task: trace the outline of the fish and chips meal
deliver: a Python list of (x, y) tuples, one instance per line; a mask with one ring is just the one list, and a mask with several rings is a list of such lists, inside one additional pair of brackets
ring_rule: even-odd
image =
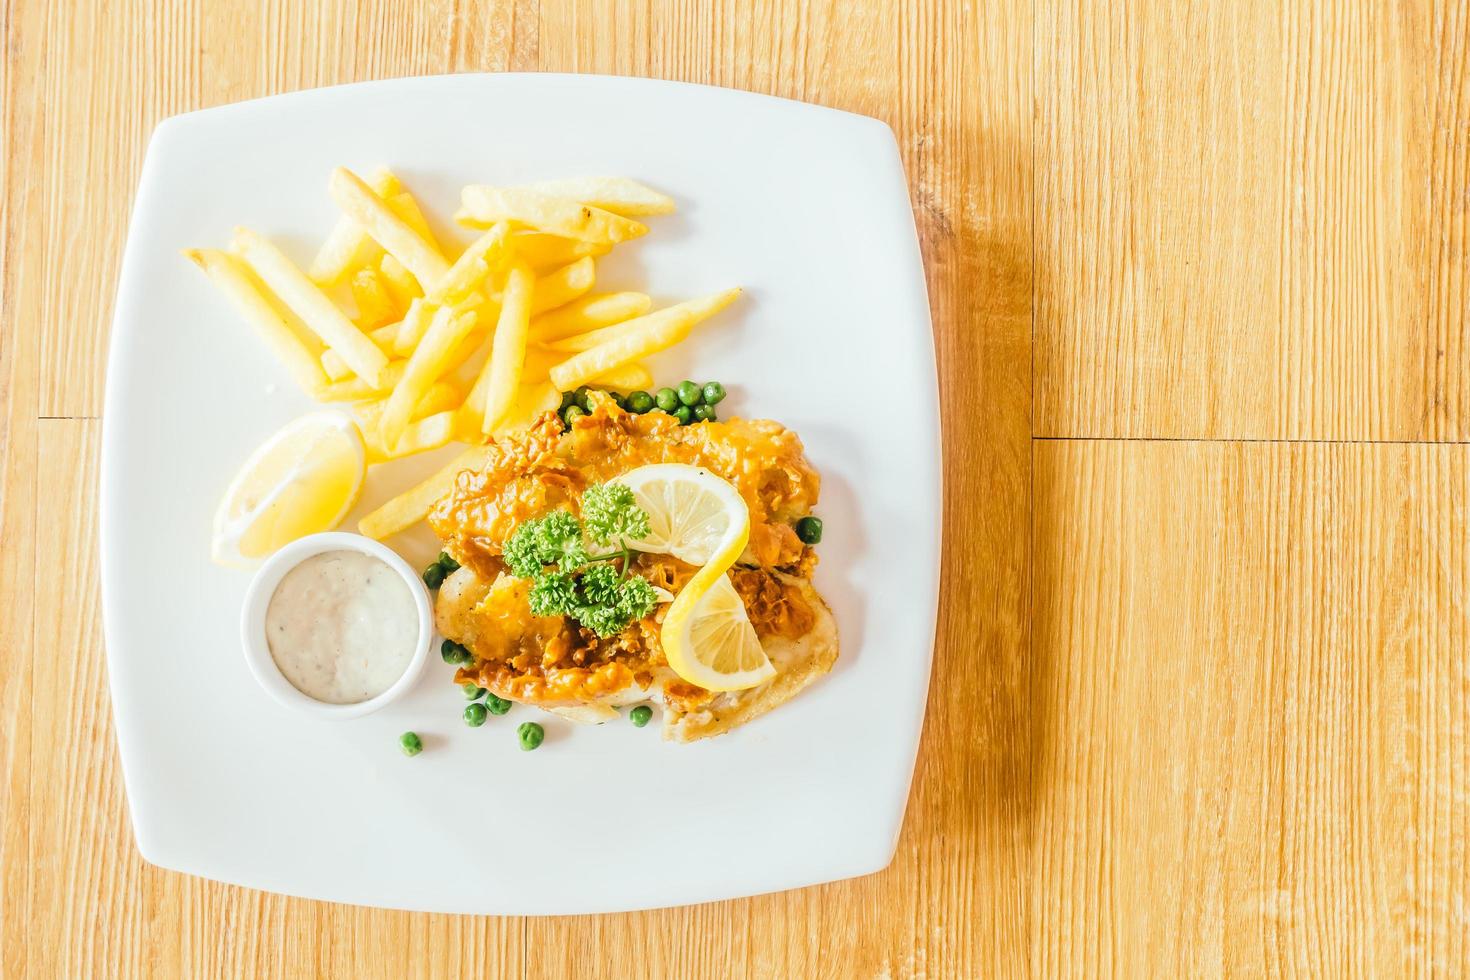
[[(641, 728), (661, 705), (664, 738), (687, 742), (728, 731), (789, 700), (831, 668), (838, 653), (837, 626), (811, 581), (823, 526), (814, 513), (821, 483), (796, 434), (774, 421), (719, 417), (727, 392), (721, 382), (656, 384), (647, 359), (682, 342), (740, 298), (738, 287), (660, 307), (636, 290), (599, 291), (597, 259), (649, 232), (643, 220), (674, 211), (672, 198), (627, 178), (572, 178), (515, 186), (465, 186), (454, 221), (476, 236), (460, 247), (436, 236), (413, 194), (385, 168), (364, 178), (338, 167), (327, 186), (342, 215), (305, 270), (262, 234), (238, 227), (228, 249), (185, 249), (309, 397), (342, 407), (308, 413), (289, 424), (252, 454), (225, 494), (215, 518), (212, 553), (223, 564), (248, 566), (300, 538), (338, 526), (356, 506), (368, 466), (456, 446), (442, 468), (364, 515), (357, 531), (378, 541), (426, 524), (441, 540), (440, 557), (424, 571), (443, 658), (466, 694), (463, 722), (474, 728), (522, 703), (579, 722), (601, 723), (622, 715)], [(372, 650), (371, 617), (354, 605), (359, 578), (383, 595), (398, 595), (362, 560), (346, 576), (329, 553), (314, 563), (333, 575), (330, 592), (303, 570), (284, 577), (278, 589), (319, 590), (287, 607), (312, 650), (311, 677), (338, 700), (365, 699), (398, 679), (394, 670), (331, 659), (336, 649)], [(516, 728), (522, 749), (540, 746), (545, 729), (530, 721)], [(417, 732), (399, 739), (405, 755), (423, 750)], [(271, 646), (278, 667), (291, 659)]]

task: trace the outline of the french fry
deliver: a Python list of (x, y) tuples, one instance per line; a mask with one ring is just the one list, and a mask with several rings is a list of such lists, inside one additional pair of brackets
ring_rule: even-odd
[[(391, 453), (382, 443), (379, 427), (387, 399), (381, 398), (360, 402), (352, 406), (369, 452), (369, 463), (397, 457), (397, 450), (406, 450), (413, 445), (423, 443), (429, 431), (414, 432), (414, 424), (430, 416), (447, 412), (454, 416), (454, 410), (463, 402), (464, 394), (459, 387), (450, 382), (442, 380), (434, 384), (414, 409), (409, 428)], [(453, 426), (451, 421), (451, 438)]]
[(281, 362), (296, 383), (307, 393), (313, 393), (326, 385), (328, 379), (310, 349), (277, 312), (251, 279), (243, 264), (236, 258), (222, 251), (186, 249), (182, 253), (201, 268), (218, 289), (223, 292), (241, 315), (251, 324)]
[(653, 383), (652, 372), (640, 362), (621, 365), (592, 379), (591, 384), (598, 386), (625, 391), (650, 388)]
[[(521, 382), (523, 387), (548, 379), (551, 368), (568, 359), (564, 353), (537, 346), (528, 346), (522, 370)], [(652, 382), (651, 372), (644, 364), (633, 364), (615, 369), (592, 380), (591, 384), (630, 390), (650, 386)]]
[[(248, 228), (236, 228), (234, 244), (244, 261), (303, 322), (332, 349), (336, 351), (360, 378), (370, 384), (377, 384), (388, 359), (296, 265), (271, 243)], [(371, 192), (363, 184), (363, 190), (371, 196)]]
[(495, 267), (501, 265), (506, 253), (506, 246), (509, 229), (505, 223), (497, 223), (468, 247), (455, 261), (443, 278), (425, 291), (429, 300), (436, 303), (455, 302), (475, 289)]
[[(308, 268), (308, 276), (320, 286), (329, 287), (339, 282), (358, 267), (369, 261), (380, 248), (366, 234), (358, 223), (344, 215), (338, 221)], [(370, 188), (380, 197), (386, 198), (401, 191), (401, 185), (395, 176), (385, 168), (379, 167), (368, 180)]]
[(540, 193), (567, 198), (623, 216), (630, 217), (668, 214), (675, 210), (675, 202), (672, 198), (631, 179), (622, 177), (581, 177), (534, 182), (525, 187)]
[(434, 235), (417, 201), (410, 192), (405, 189), (385, 200), (389, 208), (422, 238), (436, 252), (443, 256), (443, 248)]
[(579, 353), (585, 351), (623, 335), (626, 332), (621, 329), (625, 323), (636, 323), (636, 319), (566, 337), (560, 340), (543, 343), (547, 350), (565, 353)]
[[(464, 392), (450, 380), (440, 380), (434, 384), (415, 407), (410, 421), (417, 421), (431, 414), (458, 407), (463, 401)], [(351, 407), (359, 420), (361, 429), (364, 433), (377, 428), (387, 401), (387, 396), (360, 402)]]
[(514, 431), (526, 428), (537, 418), (546, 412), (556, 411), (560, 403), (560, 393), (548, 382), (542, 381), (534, 384), (523, 384), (519, 386), (511, 407), (496, 428), (494, 434), (498, 436)]
[(401, 313), (396, 307), (382, 278), (376, 268), (370, 266), (357, 270), (351, 281), (351, 289), (358, 311), (357, 322), (361, 328), (370, 329), (400, 319)]
[(567, 238), (591, 242), (617, 243), (639, 237), (647, 232), (647, 227), (639, 222), (565, 198), (543, 194), (530, 190), (479, 185), (469, 185), (462, 190), (462, 206), (455, 220), (490, 223), (506, 221)]
[(653, 302), (647, 294), (636, 292), (620, 292), (584, 296), (534, 318), (530, 325), (530, 336), (533, 342), (546, 343), (620, 323), (648, 312)]
[(613, 247), (611, 243), (583, 242), (538, 232), (521, 231), (511, 235), (511, 243), (520, 257), (539, 275), (588, 256), (596, 258), (609, 253)]
[(379, 427), (383, 444), (390, 447), (397, 445), (412, 416), (413, 410), (439, 377), (456, 366), (450, 363), (450, 356), (475, 325), (476, 313), (471, 309), (462, 310), (451, 305), (437, 308), (422, 341), (414, 350), (402, 377), (388, 398)]
[[(461, 418), (459, 428), (461, 441), (473, 441), (484, 438), (484, 411), (491, 382), (491, 359), (493, 355), (493, 333), (488, 341), (483, 342), (476, 354), (469, 359), (470, 363), (480, 363), (474, 382), (460, 409)], [(545, 380), (545, 372), (539, 380)]]
[(523, 364), (521, 381), (523, 385), (547, 380), (552, 367), (566, 360), (566, 355), (560, 352), (551, 351), (541, 347), (532, 346), (527, 349), (525, 360)]
[(488, 319), (486, 311), (489, 307), (483, 306), (479, 309), (474, 330), (461, 340), (451, 356), (451, 363), (455, 365), (453, 369), (457, 376), (478, 379), (490, 354), (490, 342), (494, 325), (498, 320), (498, 307), (495, 307), (495, 319)]
[(380, 397), (393, 388), (401, 380), (407, 360), (395, 360), (388, 363), (380, 373), (376, 384), (370, 383), (360, 376), (348, 378), (325, 386), (314, 393), (318, 401), (329, 402), (358, 401)]
[(416, 407), (412, 417), (413, 421), (417, 421), (431, 414), (456, 408), (464, 401), (465, 393), (456, 383), (442, 379), (433, 385)]
[(420, 342), (431, 320), (434, 308), (422, 300), (416, 299), (410, 303), (408, 310), (400, 323), (393, 344), (394, 353), (403, 357), (409, 357)]
[(595, 263), (591, 257), (585, 257), (562, 268), (536, 279), (530, 314), (534, 316), (562, 306), (588, 292), (595, 283)]
[[(497, 284), (501, 288), (492, 296), (488, 296), (479, 308), (479, 324), (489, 330), (493, 330), (493, 325), (498, 321), (502, 306), (501, 301), (501, 296), (503, 292), (504, 281), (503, 276)], [(485, 282), (487, 287), (491, 285), (489, 279)]]
[(549, 378), (559, 391), (568, 391), (614, 369), (675, 345), (687, 337), (694, 325), (730, 305), (740, 294), (740, 288), (733, 288), (719, 293), (666, 308), (609, 329), (620, 331), (618, 336), (576, 355), (551, 369)]
[(396, 443), (390, 446), (381, 442), (381, 430), (363, 431), (368, 464), (374, 464), (439, 448), (447, 444), (454, 437), (456, 414), (453, 410), (444, 410), (411, 423), (406, 427)]
[[(323, 352), (320, 358), (321, 366), (332, 381), (340, 381), (352, 374), (351, 370), (335, 351), (329, 350)], [(400, 326), (398, 323), (390, 323), (376, 328), (368, 333), (369, 338), (386, 354), (392, 355), (392, 345)]]
[(423, 288), (436, 283), (448, 271), (449, 265), (437, 248), (372, 191), (361, 179), (347, 169), (339, 167), (333, 173), (329, 183), (329, 190), (334, 200), (345, 213), (363, 226), (368, 235), (408, 269)]
[(526, 348), (530, 313), (535, 285), (535, 277), (526, 264), (518, 260), (511, 265), (502, 297), (502, 306), (493, 337), (490, 356), (467, 402), (473, 400), (476, 408), (483, 406), (482, 431), (488, 433), (493, 431), (510, 409), (520, 383)]
[[(542, 345), (548, 350), (569, 353), (579, 353), (607, 343), (615, 339), (634, 333), (643, 328), (642, 322), (659, 314), (649, 315), (578, 334), (568, 336), (556, 341), (542, 341)], [(724, 307), (720, 306), (710, 312), (697, 316), (696, 321), (703, 319)], [(689, 307), (689, 302), (669, 309), (678, 309)], [(704, 307), (693, 307), (698, 310)], [(697, 303), (703, 301), (691, 301)]]
[(424, 294), (417, 281), (401, 262), (385, 252), (379, 259), (378, 269), (382, 279), (398, 310), (406, 311), (413, 299), (420, 298)]
[(321, 367), (329, 381), (336, 382), (346, 380), (352, 376), (352, 372), (334, 351), (328, 350), (323, 352), (320, 359)]
[(424, 519), (437, 501), (453, 488), (456, 479), (461, 472), (484, 467), (495, 450), (484, 447), (472, 447), (463, 452), (441, 469), (419, 484), (387, 502), (359, 522), (358, 529), (364, 535), (380, 540), (405, 529)]
[[(365, 433), (370, 429), (375, 429), (382, 417), (382, 408), (388, 404), (388, 394), (381, 398), (371, 398), (367, 401), (361, 401), (353, 406), (353, 413), (357, 418), (357, 427)], [(441, 410), (435, 407), (431, 400), (440, 400), (451, 395), (459, 394), (459, 389), (453, 382), (441, 381), (434, 384), (413, 411), (413, 422)]]
[(463, 380), (467, 380), (471, 388), (477, 383), (488, 362), (495, 326), (499, 320), (501, 306), (499, 302), (487, 300), (477, 308), (478, 317), (475, 330), (462, 340), (453, 357), (456, 375)]
[(383, 408), (386, 403), (386, 397), (381, 397), (358, 402), (350, 407), (357, 419), (359, 428), (366, 438), (374, 434), (382, 415)]

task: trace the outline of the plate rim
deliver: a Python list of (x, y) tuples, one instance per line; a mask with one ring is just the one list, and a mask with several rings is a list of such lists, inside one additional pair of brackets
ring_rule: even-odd
[(594, 73), (525, 71), (447, 72), (343, 82), (254, 97), (175, 113), (160, 119), (154, 126), (153, 138), (161, 131), (206, 115), (220, 115), (259, 110), (284, 101), (300, 101), (367, 91), (376, 88), (401, 88), (461, 81), (526, 82), (532, 84), (560, 83), (569, 85), (588, 84), (685, 91), (709, 97), (763, 104), (766, 108), (807, 113), (831, 114), (854, 124), (881, 127), (897, 143), (896, 135), (887, 122), (875, 116), (787, 97), (715, 84), (629, 75)]

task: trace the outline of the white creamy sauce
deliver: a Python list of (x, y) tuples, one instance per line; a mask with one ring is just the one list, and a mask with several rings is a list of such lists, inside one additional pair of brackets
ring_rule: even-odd
[(284, 575), (270, 599), (264, 620), (272, 659), (291, 684), (307, 696), (326, 703), (349, 704), (364, 701), (383, 693), (399, 679), (407, 668), (415, 651), (419, 628), (417, 608), (408, 586), (394, 569), (376, 557), (352, 550), (337, 550), (310, 557)]

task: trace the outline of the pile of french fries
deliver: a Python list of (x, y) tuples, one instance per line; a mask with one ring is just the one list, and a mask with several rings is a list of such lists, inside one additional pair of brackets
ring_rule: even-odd
[(637, 218), (673, 212), (674, 200), (629, 178), (580, 178), (544, 181), (520, 187), (466, 186), (454, 220), (479, 236), (452, 257), (430, 228), (415, 197), (385, 168), (365, 179), (341, 167), (329, 179), (329, 193), (343, 214), (305, 272), (264, 236), (237, 227), (230, 250), (185, 250), (263, 338), (301, 388), (319, 401), (351, 403), (372, 464), (463, 442), (470, 447), (436, 475), (384, 505), (360, 523), (362, 532), (381, 539), (421, 520), (458, 473), (485, 457), (484, 443), (559, 407), (561, 394), (586, 384), (629, 391), (653, 386), (644, 359), (685, 339), (695, 326), (734, 301), (738, 288), (654, 311), (648, 294), (628, 291), (595, 293), (596, 259), (649, 231)]

